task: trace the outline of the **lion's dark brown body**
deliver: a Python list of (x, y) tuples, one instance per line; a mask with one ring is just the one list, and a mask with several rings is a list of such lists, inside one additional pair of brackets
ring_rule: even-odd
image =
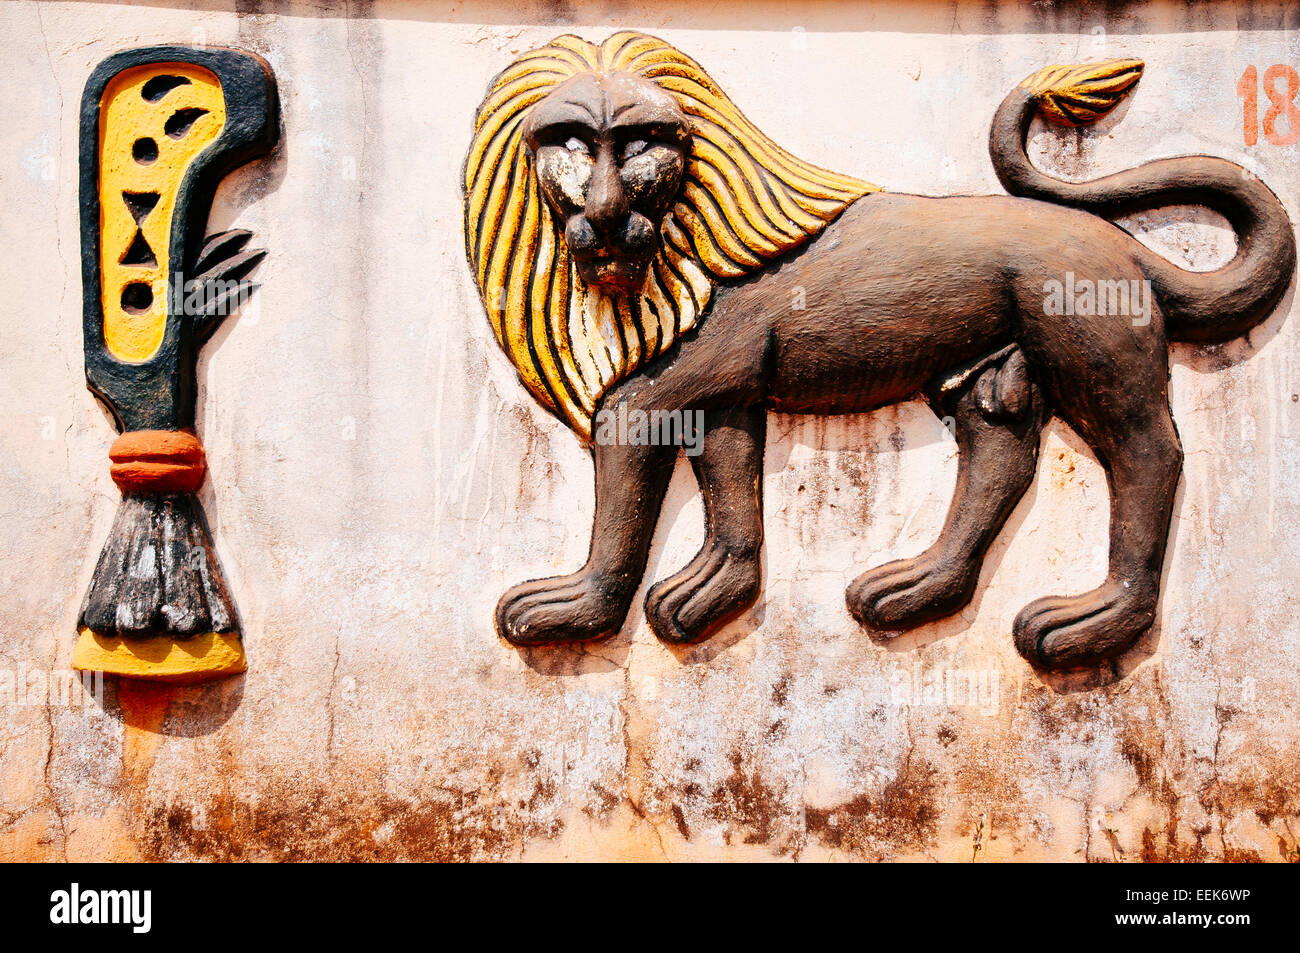
[(1159, 319), (1137, 328), (1127, 316), (1044, 315), (1043, 303), (1048, 282), (1063, 280), (1065, 272), (1128, 281), (1146, 279), (1135, 254), (1143, 247), (1113, 224), (1086, 213), (1034, 200), (1004, 197), (931, 198), (883, 193), (861, 199), (804, 249), (745, 284), (721, 290), (711, 313), (696, 337), (681, 344), (680, 358), (711, 367), (719, 390), (716, 402), (699, 392), (694, 397), (716, 406), (737, 398), (789, 413), (837, 413), (866, 411), (920, 394), (937, 376), (1013, 342), (1046, 367), (1071, 353), (1086, 361), (1101, 351), (1136, 374), (1155, 357), (1159, 365), (1148, 369), (1162, 375), (1165, 344)]

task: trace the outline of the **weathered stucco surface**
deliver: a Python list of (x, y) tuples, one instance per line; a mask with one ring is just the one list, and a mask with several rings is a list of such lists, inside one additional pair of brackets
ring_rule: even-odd
[[(972, 607), (888, 644), (872, 640), (847, 615), (842, 590), (863, 568), (924, 549), (937, 534), (954, 480), (954, 444), (920, 404), (839, 420), (772, 416), (767, 457), (765, 593), (757, 608), (702, 646), (671, 650), (652, 637), (637, 601), (622, 634), (596, 648), (517, 651), (492, 635), (491, 608), (510, 583), (579, 566), (592, 510), (590, 459), (567, 430), (537, 409), (492, 341), (463, 258), (458, 178), (474, 111), (489, 79), (518, 52), (570, 30), (595, 41), (624, 26), (656, 32), (698, 58), (763, 130), (800, 155), (898, 191), (999, 193), (984, 147), (991, 113), (1011, 86), (1043, 64), (1119, 55), (1145, 58), (1148, 72), (1130, 101), (1090, 133), (1036, 133), (1037, 160), (1065, 175), (1088, 177), (1160, 156), (1201, 152), (1232, 158), (1263, 176), (1297, 219), (1297, 146), (1243, 145), (1238, 79), (1247, 65), (1300, 64), (1300, 12), (1294, 4), (1113, 5), (721, 2), (607, 3), (265, 2), (33, 3), (2, 3), (0, 182), (7, 316), (0, 344), (0, 670), (19, 682), (0, 702), (0, 859), (429, 858), (1283, 860), (1300, 836), (1300, 629), (1294, 606), (1300, 556), (1300, 323), (1293, 295), (1247, 342), (1173, 352), (1172, 404), (1186, 452), (1157, 627), (1115, 667), (1092, 675), (1042, 676), (1019, 659), (1008, 633), (1016, 612), (1036, 596), (1089, 589), (1105, 574), (1106, 485), (1099, 464), (1068, 429), (1050, 427), (1035, 484), (994, 547)], [(226, 44), (261, 53), (275, 68), (283, 100), (284, 140), (272, 159), (237, 172), (222, 187), (210, 228), (246, 226), (269, 251), (253, 303), (220, 331), (200, 361), (200, 426), (212, 470), (202, 495), (243, 620), (250, 663), (248, 676), (197, 689), (106, 684), (101, 705), (46, 705), (21, 690), (27, 675), (68, 667), (79, 603), (117, 504), (105, 454), (114, 432), (83, 385), (76, 182), (76, 106), (90, 69), (114, 50), (159, 42)], [(1194, 267), (1211, 267), (1232, 253), (1231, 231), (1205, 210), (1143, 216), (1145, 240)], [(676, 475), (650, 561), (650, 579), (682, 566), (702, 539), (701, 506), (684, 462)]]

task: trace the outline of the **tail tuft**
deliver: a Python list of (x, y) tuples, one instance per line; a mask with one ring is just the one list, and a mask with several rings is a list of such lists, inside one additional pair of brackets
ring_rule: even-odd
[(1143, 61), (1134, 59), (1112, 59), (1093, 63), (1047, 66), (1020, 83), (1033, 97), (1046, 120), (1056, 125), (1079, 126), (1094, 122), (1115, 107), (1140, 79), (1144, 66)]

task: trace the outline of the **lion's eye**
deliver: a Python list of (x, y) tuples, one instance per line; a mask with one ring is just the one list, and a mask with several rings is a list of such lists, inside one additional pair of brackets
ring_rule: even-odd
[(585, 155), (589, 154), (588, 146), (581, 140), (576, 137), (570, 137), (564, 144), (566, 149), (571, 152), (578, 154)]
[(648, 143), (644, 140), (635, 140), (628, 143), (623, 149), (622, 158), (625, 161), (643, 153), (648, 149)]

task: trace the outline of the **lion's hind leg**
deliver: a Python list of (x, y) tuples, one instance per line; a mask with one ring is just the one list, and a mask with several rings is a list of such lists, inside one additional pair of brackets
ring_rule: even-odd
[(882, 631), (904, 630), (950, 614), (967, 605), (972, 598), (986, 551), (1033, 480), (1042, 428), (1047, 414), (1042, 393), (1030, 377), (1024, 356), (1017, 348), (1009, 347), (936, 383), (929, 396), (932, 408), (949, 425), (958, 445), (958, 471), (956, 487), (943, 530), (935, 544), (918, 556), (886, 563), (862, 574), (847, 588), (846, 604), (857, 621)]
[(762, 541), (761, 476), (766, 414), (762, 407), (707, 412), (699, 455), (691, 459), (703, 493), (706, 515), (706, 540), (696, 557), (681, 571), (651, 587), (646, 600), (646, 615), (655, 633), (664, 641), (682, 644), (702, 640), (753, 604), (760, 591)]
[(1167, 359), (1162, 342), (1146, 349), (1130, 348), (1113, 354), (1111, 362), (1073, 367), (1074, 361), (1060, 362), (1061, 369), (1081, 375), (1072, 379), (1063, 376), (1063, 393), (1052, 397), (1058, 413), (1092, 448), (1107, 473), (1110, 492), (1110, 546), (1107, 578), (1097, 589), (1075, 596), (1056, 596), (1036, 600), (1020, 612), (1014, 623), (1015, 642), (1020, 653), (1035, 665), (1053, 670), (1088, 666), (1123, 653), (1154, 621), (1174, 498), (1182, 467), (1182, 450), (1166, 399)]

